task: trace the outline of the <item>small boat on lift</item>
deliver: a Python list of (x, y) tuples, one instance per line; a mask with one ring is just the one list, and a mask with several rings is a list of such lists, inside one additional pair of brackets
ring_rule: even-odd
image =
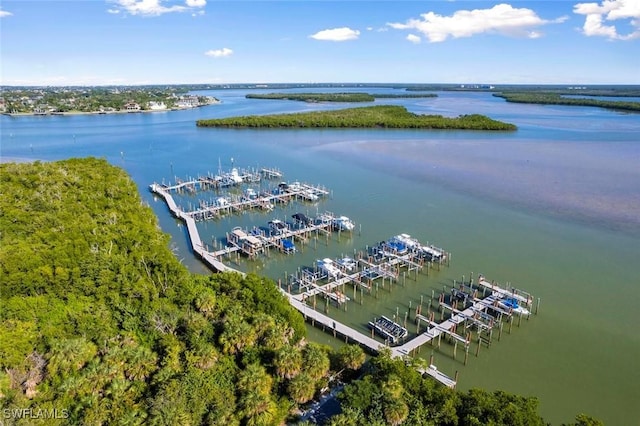
[(340, 270), (336, 264), (334, 263), (332, 259), (328, 258), (323, 258), (325, 259), (317, 260), (316, 262), (318, 269), (323, 272), (326, 273), (329, 278), (337, 278), (340, 274)]
[(286, 232), (288, 228), (286, 224), (280, 220), (276, 219), (274, 219), (270, 221), (269, 220), (268, 225), (272, 235), (280, 235)]
[(336, 229), (343, 231), (351, 231), (355, 228), (355, 224), (346, 216), (338, 216), (340, 217), (333, 218), (333, 224)]
[(297, 250), (295, 245), (292, 240), (287, 239), (283, 239), (282, 242), (282, 251), (286, 254), (292, 254), (296, 252)]
[(396, 255), (403, 255), (408, 252), (408, 248), (406, 244), (402, 241), (394, 237), (382, 243), (382, 247), (384, 251), (390, 252)]
[(511, 297), (507, 297), (498, 301), (498, 305), (505, 309), (520, 315), (529, 315), (530, 311), (524, 307), (520, 305), (519, 301), (515, 298)]
[(350, 257), (344, 257), (342, 258), (337, 260), (336, 262), (339, 267), (348, 272), (350, 272), (354, 271), (357, 267), (357, 261)]

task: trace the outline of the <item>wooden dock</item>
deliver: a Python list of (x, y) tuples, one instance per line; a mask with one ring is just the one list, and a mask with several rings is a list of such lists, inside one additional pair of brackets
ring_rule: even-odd
[[(218, 198), (209, 202), (202, 201), (200, 207), (194, 210), (183, 212), (197, 220), (206, 220), (227, 213), (240, 212), (251, 209), (273, 210), (273, 203), (287, 203), (294, 199), (311, 202), (316, 201), (331, 194), (329, 190), (323, 186), (297, 182), (290, 185), (282, 183), (276, 187), (251, 197), (236, 195)], [(187, 190), (192, 193), (202, 190), (231, 186), (231, 184), (222, 186), (217, 178), (208, 176), (184, 181), (179, 180), (173, 185), (155, 184), (170, 194), (174, 191), (179, 192), (183, 190)], [(282, 173), (275, 169), (265, 168), (256, 173), (237, 175), (237, 179), (241, 179), (244, 182), (254, 182), (251, 177), (261, 175), (269, 179), (281, 177)]]
[(204, 246), (200, 238), (197, 228), (195, 220), (190, 216), (181, 211), (173, 199), (170, 193), (164, 188), (157, 184), (153, 184), (149, 187), (151, 191), (163, 197), (169, 209), (175, 217), (182, 220), (186, 225), (193, 252), (201, 258), (209, 267), (218, 272), (240, 272), (227, 266), (218, 260), (215, 255), (208, 251)]
[[(363, 279), (369, 279), (368, 291), (371, 291), (371, 277), (366, 277), (366, 272), (375, 269), (383, 273), (379, 277), (398, 280), (400, 266), (418, 271), (424, 264), (410, 255), (392, 255), (376, 260), (369, 257), (365, 260), (363, 256), (357, 258), (363, 268), (350, 273), (343, 271), (339, 277), (322, 285), (317, 284), (314, 276), (301, 293), (295, 295), (281, 288), (281, 292), (287, 297), (291, 305), (303, 314), (306, 320), (317, 323), (350, 341), (355, 342), (376, 353), (387, 346), (369, 335), (362, 333), (308, 306), (306, 302), (314, 294), (323, 294), (327, 297), (335, 296), (335, 300), (345, 304), (349, 299), (342, 294), (334, 295), (333, 290), (348, 283), (354, 285), (354, 295), (356, 287), (366, 288)], [(459, 336), (455, 331), (458, 325), (471, 320), (482, 331), (482, 322), (476, 318), (479, 313), (486, 315), (488, 309), (499, 310), (497, 302), (505, 298), (514, 298), (530, 307), (534, 298), (526, 292), (510, 288), (503, 288), (479, 275), (477, 286), (483, 289), (483, 293), (490, 289), (490, 294), (485, 298), (471, 297), (471, 305), (462, 310), (446, 304), (440, 299), (440, 305), (451, 312), (450, 318), (438, 323), (416, 311), (415, 318), (418, 323), (418, 335), (400, 346), (390, 347), (391, 356), (395, 358), (403, 358), (414, 355), (421, 346), (440, 339), (443, 335), (453, 339), (455, 346), (459, 343), (463, 345), (467, 355), (470, 342), (469, 336)], [(153, 183), (149, 189), (163, 198), (172, 214), (184, 222), (187, 228), (193, 252), (215, 271), (224, 272), (228, 271), (241, 273), (218, 260), (217, 256), (241, 249), (237, 246), (210, 253), (201, 241), (193, 215), (183, 211), (176, 205), (168, 187)], [(296, 229), (292, 229), (275, 236), (271, 236), (270, 244), (277, 244), (277, 241), (311, 232), (331, 232), (331, 222), (324, 222)], [(455, 387), (457, 381), (440, 372), (434, 365), (418, 369), (420, 373), (429, 375), (447, 387)], [(419, 325), (422, 320), (427, 326), (423, 332), (419, 332)], [(513, 319), (510, 312), (503, 313)], [(180, 185), (190, 184), (185, 182)]]

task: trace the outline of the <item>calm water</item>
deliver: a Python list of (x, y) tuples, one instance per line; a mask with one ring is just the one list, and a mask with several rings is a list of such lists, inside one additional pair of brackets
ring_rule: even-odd
[[(361, 232), (307, 245), (296, 256), (279, 256), (241, 263), (240, 268), (259, 272), (277, 279), (322, 257), (350, 253), (403, 231), (453, 252), (451, 266), (396, 287), (391, 293), (380, 290), (378, 299), (365, 295), (363, 304), (350, 302), (347, 313), (331, 306), (329, 314), (361, 330), (373, 316), (403, 314), (424, 296), (472, 272), (525, 289), (541, 299), (540, 314), (470, 359), (467, 367), (451, 359), (452, 347), (446, 344), (434, 354), (437, 367), (451, 375), (459, 369), (461, 389), (477, 386), (539, 396), (543, 417), (554, 423), (571, 420), (576, 413), (587, 412), (611, 424), (633, 424), (640, 416), (640, 334), (634, 324), (640, 303), (640, 280), (637, 267), (640, 256), (640, 116), (589, 108), (508, 104), (485, 93), (440, 93), (437, 99), (386, 100), (415, 112), (448, 115), (481, 113), (519, 125), (517, 133), (501, 133), (383, 130), (240, 130), (195, 128), (194, 120), (202, 118), (337, 108), (342, 106), (244, 99), (244, 91), (209, 92), (224, 103), (192, 111), (102, 116), (0, 118), (2, 160), (34, 158), (48, 160), (91, 155), (125, 168), (137, 183), (144, 199), (155, 209), (164, 231), (171, 233), (179, 255), (193, 271), (208, 272), (190, 253), (184, 230), (147, 190), (148, 184), (217, 171), (219, 161), (228, 170), (232, 159), (237, 166), (271, 166), (281, 168), (287, 179), (322, 184), (332, 189), (332, 197), (320, 203), (289, 206), (269, 214), (251, 213), (199, 224), (203, 240), (213, 243), (234, 226), (261, 226), (274, 217), (284, 219), (299, 210), (313, 215), (326, 210), (354, 218)], [(310, 334), (317, 341), (337, 343), (328, 335), (315, 331)], [(181, 198), (185, 207), (197, 200)], [(421, 354), (428, 357), (432, 350), (425, 346)], [(379, 92), (394, 92), (390, 89), (374, 89)]]

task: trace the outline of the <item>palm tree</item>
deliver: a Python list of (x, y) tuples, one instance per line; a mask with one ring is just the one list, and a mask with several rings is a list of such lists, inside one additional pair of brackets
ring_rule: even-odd
[(310, 343), (305, 346), (303, 353), (304, 371), (315, 381), (327, 375), (330, 367), (330, 361), (327, 353), (320, 344)]
[(202, 313), (205, 317), (210, 318), (213, 316), (216, 304), (216, 299), (215, 295), (212, 290), (207, 289), (200, 293), (197, 297), (195, 301), (196, 308)]
[(270, 394), (273, 381), (272, 377), (268, 374), (263, 366), (257, 363), (251, 363), (244, 370), (240, 372), (238, 379), (237, 386), (238, 391), (242, 394), (245, 394), (251, 392), (257, 392), (262, 395), (268, 395)]
[(360, 346), (356, 345), (346, 345), (341, 347), (338, 353), (338, 358), (342, 368), (350, 369), (355, 370), (359, 369), (366, 360), (366, 356), (364, 352)]
[(350, 407), (344, 407), (341, 413), (336, 415), (332, 416), (328, 424), (330, 426), (356, 426), (362, 424), (363, 416), (361, 412), (357, 409)]
[(385, 401), (384, 408), (384, 416), (387, 423), (393, 426), (396, 426), (402, 423), (407, 417), (409, 413), (408, 407), (403, 401), (394, 399), (389, 400)]
[(128, 348), (126, 352), (125, 376), (130, 380), (145, 380), (157, 367), (157, 355), (152, 350), (145, 346), (139, 345)]
[(224, 353), (235, 354), (239, 353), (246, 347), (253, 345), (257, 338), (255, 329), (244, 320), (231, 320), (225, 322), (224, 330), (220, 336), (219, 341), (223, 348)]
[(299, 349), (288, 345), (282, 347), (276, 354), (274, 360), (277, 375), (282, 378), (291, 379), (299, 374), (302, 368), (303, 357)]
[(96, 355), (97, 351), (97, 347), (91, 342), (83, 338), (78, 338), (74, 339), (62, 339), (54, 341), (48, 357), (47, 369), (50, 376), (66, 375), (67, 373), (77, 371)]
[(299, 403), (304, 403), (312, 399), (315, 393), (316, 386), (315, 384), (316, 382), (306, 373), (302, 373), (292, 379), (289, 383), (287, 387), (289, 394), (293, 400)]
[(270, 425), (273, 423), (277, 409), (276, 405), (272, 398), (269, 394), (265, 394), (255, 391), (251, 391), (241, 396), (239, 403), (241, 413), (246, 420), (246, 425)]

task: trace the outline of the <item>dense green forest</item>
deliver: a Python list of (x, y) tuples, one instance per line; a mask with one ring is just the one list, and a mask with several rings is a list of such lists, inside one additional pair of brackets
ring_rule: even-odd
[[(301, 315), (291, 307), (271, 279), (233, 273), (204, 276), (189, 273), (170, 250), (168, 236), (160, 232), (154, 212), (142, 202), (135, 185), (124, 172), (102, 160), (90, 158), (44, 163), (0, 164), (0, 272), (2, 287), (0, 306), (0, 402), (4, 424), (235, 425), (280, 425), (295, 420), (299, 405), (309, 401), (336, 376), (348, 382), (341, 396), (343, 413), (330, 420), (331, 425), (419, 424), (474, 425), (484, 424), (541, 425), (536, 399), (481, 391), (456, 392), (420, 376), (413, 367), (384, 353), (364, 365), (365, 355), (360, 346), (346, 345), (337, 351), (305, 340), (305, 326)], [(578, 416), (576, 425), (600, 424), (587, 416)], [(57, 413), (57, 419), (38, 417), (39, 412)]]
[(366, 93), (348, 92), (343, 93), (278, 93), (256, 94), (247, 94), (245, 98), (252, 99), (283, 100), (290, 100), (312, 102), (371, 102), (375, 100), (374, 96)]
[(623, 111), (640, 111), (640, 102), (600, 100), (587, 97), (573, 97), (569, 98), (558, 93), (532, 92), (505, 92), (494, 94), (494, 96), (504, 98), (507, 102), (537, 104), (560, 105), (585, 106), (591, 106)]
[(411, 113), (401, 106), (380, 105), (376, 106), (343, 109), (330, 111), (320, 111), (301, 113), (255, 116), (247, 116), (202, 120), (197, 121), (197, 126), (208, 127), (238, 127), (261, 128), (392, 128), (415, 129), (453, 129), (476, 130), (517, 130), (515, 125), (494, 120), (482, 115), (464, 115), (454, 118), (450, 118), (437, 115), (423, 115)]
[(245, 98), (252, 99), (283, 100), (290, 100), (312, 102), (372, 102), (376, 99), (381, 98), (423, 98), (438, 97), (434, 94), (374, 94), (354, 92), (345, 92), (343, 93), (279, 93), (257, 94), (247, 94)]

